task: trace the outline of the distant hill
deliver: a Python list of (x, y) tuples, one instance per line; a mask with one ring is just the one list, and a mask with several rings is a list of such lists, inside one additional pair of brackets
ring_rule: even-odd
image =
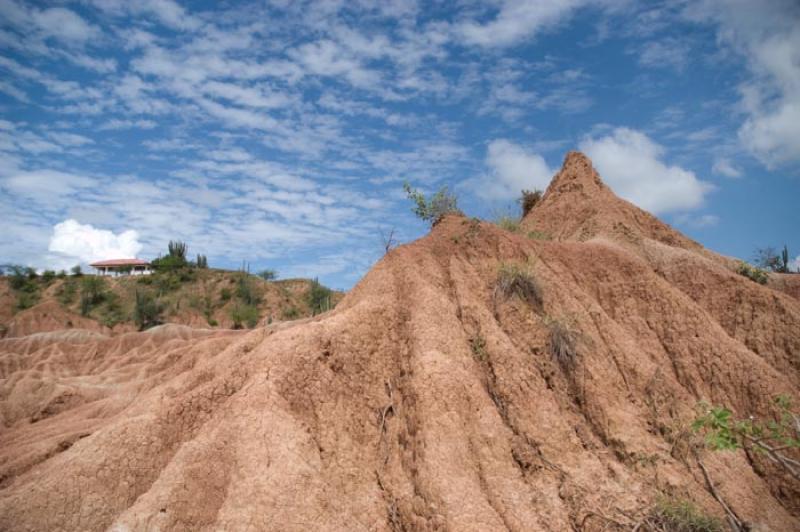
[[(307, 279), (293, 279), (266, 281), (257, 276), (235, 271), (211, 269), (189, 269), (177, 272), (160, 272), (147, 276), (100, 277), (89, 275), (47, 279), (40, 276), (31, 280), (24, 289), (11, 288), (9, 277), (0, 277), (0, 337), (17, 337), (39, 332), (78, 328), (113, 334), (135, 331), (139, 328), (134, 320), (136, 295), (137, 291), (156, 301), (162, 309), (159, 321), (205, 328), (249, 328), (258, 323), (268, 323), (308, 317), (321, 309), (312, 309), (311, 293), (314, 281)], [(334, 306), (344, 296), (341, 292), (331, 291), (329, 304), (325, 299), (327, 289), (317, 284), (317, 307)], [(82, 300), (87, 284), (99, 278), (100, 296), (84, 309)], [(237, 308), (242, 319), (240, 324), (234, 323)], [(248, 312), (248, 306), (256, 310)]]

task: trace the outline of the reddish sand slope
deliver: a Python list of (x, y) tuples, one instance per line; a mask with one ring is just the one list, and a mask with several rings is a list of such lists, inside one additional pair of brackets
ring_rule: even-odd
[[(584, 157), (574, 153), (564, 163), (572, 184), (558, 178), (525, 224), (531, 230), (547, 231), (564, 241), (537, 240), (464, 217), (448, 216), (425, 238), (392, 251), (328, 314), (239, 334), (171, 327), (109, 338), (88, 332), (50, 333), (0, 341), (0, 412), (0, 530), (613, 530), (612, 522), (635, 524), (661, 492), (692, 500), (711, 514), (723, 515), (686, 443), (685, 427), (699, 399), (730, 406), (740, 415), (769, 416), (772, 396), (783, 392), (800, 400), (800, 301), (738, 275), (697, 244), (609, 193)], [(766, 530), (800, 530), (800, 491), (763, 459), (739, 453), (706, 453), (701, 456), (719, 493), (742, 520)], [(541, 304), (496, 296), (494, 287), (501, 262), (530, 268), (541, 290)], [(550, 354), (549, 327), (558, 320), (577, 334), (577, 353), (572, 364), (558, 364)]]

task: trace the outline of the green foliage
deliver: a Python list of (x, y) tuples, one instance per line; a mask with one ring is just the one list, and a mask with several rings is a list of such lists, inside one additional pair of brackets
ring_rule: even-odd
[(707, 446), (714, 450), (732, 450), (744, 448), (757, 454), (765, 454), (772, 461), (781, 466), (796, 479), (800, 481), (800, 462), (787, 455), (786, 450), (800, 450), (800, 415), (794, 412), (791, 400), (788, 396), (781, 395), (774, 399), (777, 410), (777, 418), (765, 421), (752, 418), (737, 419), (729, 409), (701, 402), (698, 406), (699, 413), (692, 425), (692, 431), (704, 433)]
[(469, 342), (472, 353), (475, 358), (480, 361), (487, 361), (488, 355), (486, 349), (486, 342), (484, 338), (479, 334), (474, 337), (470, 338)]
[(662, 497), (658, 499), (643, 523), (642, 530), (678, 532), (723, 532), (725, 527), (722, 521), (715, 517), (705, 514), (690, 501)]
[(333, 291), (320, 283), (316, 277), (311, 283), (307, 296), (307, 302), (312, 314), (315, 315), (330, 310), (334, 307), (333, 298)]
[(220, 292), (220, 299), (223, 304), (227, 302), (231, 299), (232, 295), (231, 289), (227, 288), (222, 288)]
[(55, 271), (51, 270), (47, 269), (49, 270), (45, 270), (42, 274), (42, 279), (46, 285), (50, 284), (55, 280), (56, 276), (56, 275)]
[(298, 308), (293, 306), (283, 309), (282, 314), (282, 320), (292, 320), (296, 319), (300, 316), (300, 312)]
[(236, 286), (236, 295), (238, 299), (246, 305), (251, 306), (256, 306), (261, 302), (262, 294), (259, 286), (254, 283), (252, 277), (244, 271), (241, 271), (238, 276)]
[(62, 305), (67, 306), (73, 303), (77, 294), (77, 284), (75, 280), (70, 278), (71, 279), (66, 279), (58, 289), (56, 295), (59, 301)]
[(92, 309), (104, 301), (106, 296), (106, 286), (105, 281), (102, 277), (96, 276), (84, 276), (81, 281), (80, 304), (80, 311), (82, 316), (88, 316)]
[(150, 293), (142, 290), (136, 290), (135, 296), (134, 315), (134, 321), (140, 330), (144, 330), (153, 326), (160, 324), (162, 320), (161, 316), (164, 309), (163, 304)]
[(259, 272), (258, 276), (265, 280), (266, 281), (271, 281), (276, 279), (277, 277), (277, 271), (273, 269), (266, 269)]
[(518, 199), (521, 209), (523, 219), (539, 202), (543, 194), (541, 190), (536, 190), (532, 191), (528, 190), (522, 190), (520, 198)]
[(9, 276), (9, 286), (16, 294), (16, 299), (15, 308), (18, 310), (24, 310), (33, 306), (39, 301), (40, 296), (39, 292), (40, 288), (37, 282), (37, 277), (35, 269), (18, 265), (13, 265), (8, 268)]
[(412, 188), (407, 181), (403, 186), (408, 198), (414, 202), (415, 207), (411, 210), (421, 219), (435, 225), (447, 214), (456, 213), (460, 213), (457, 204), (457, 197), (449, 192), (446, 186), (437, 191), (429, 200), (422, 192)]
[(66, 270), (62, 269), (57, 274), (57, 278), (60, 279), (64, 279), (67, 277), (67, 273)]
[(766, 284), (768, 281), (768, 276), (767, 272), (757, 267), (752, 266), (742, 261), (738, 265), (736, 271), (738, 274), (742, 275), (759, 284)]
[(255, 306), (242, 303), (236, 303), (230, 310), (229, 314), (235, 329), (241, 329), (244, 323), (248, 328), (252, 328), (257, 325), (259, 318), (259, 311)]
[(104, 292), (104, 303), (99, 310), (99, 319), (102, 324), (110, 328), (124, 321), (127, 321), (128, 317), (123, 310), (119, 300), (119, 296), (115, 293), (111, 291)]
[(79, 263), (78, 265), (73, 266), (70, 271), (73, 276), (79, 277), (83, 275), (82, 269)]
[(499, 297), (505, 299), (515, 296), (532, 306), (541, 306), (542, 298), (541, 289), (535, 279), (530, 264), (521, 265), (514, 263), (502, 263), (499, 268), (495, 285), (495, 298)]

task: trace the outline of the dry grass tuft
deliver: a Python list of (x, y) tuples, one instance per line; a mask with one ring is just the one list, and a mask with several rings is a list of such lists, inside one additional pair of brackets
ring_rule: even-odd
[(549, 320), (547, 324), (549, 331), (549, 346), (552, 357), (563, 367), (573, 367), (577, 361), (577, 346), (578, 334), (571, 329), (567, 324), (560, 320)]
[(494, 295), (496, 299), (499, 298), (506, 299), (515, 296), (532, 306), (541, 306), (542, 302), (542, 291), (535, 279), (531, 268), (529, 264), (522, 265), (511, 263), (502, 263), (499, 268), (496, 282)]

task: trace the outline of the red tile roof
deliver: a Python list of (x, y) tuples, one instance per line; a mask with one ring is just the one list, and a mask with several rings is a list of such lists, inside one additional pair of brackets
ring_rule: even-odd
[(141, 259), (135, 258), (131, 258), (129, 259), (117, 259), (101, 261), (89, 264), (91, 266), (97, 268), (97, 267), (132, 266), (145, 266), (149, 265), (149, 262)]

